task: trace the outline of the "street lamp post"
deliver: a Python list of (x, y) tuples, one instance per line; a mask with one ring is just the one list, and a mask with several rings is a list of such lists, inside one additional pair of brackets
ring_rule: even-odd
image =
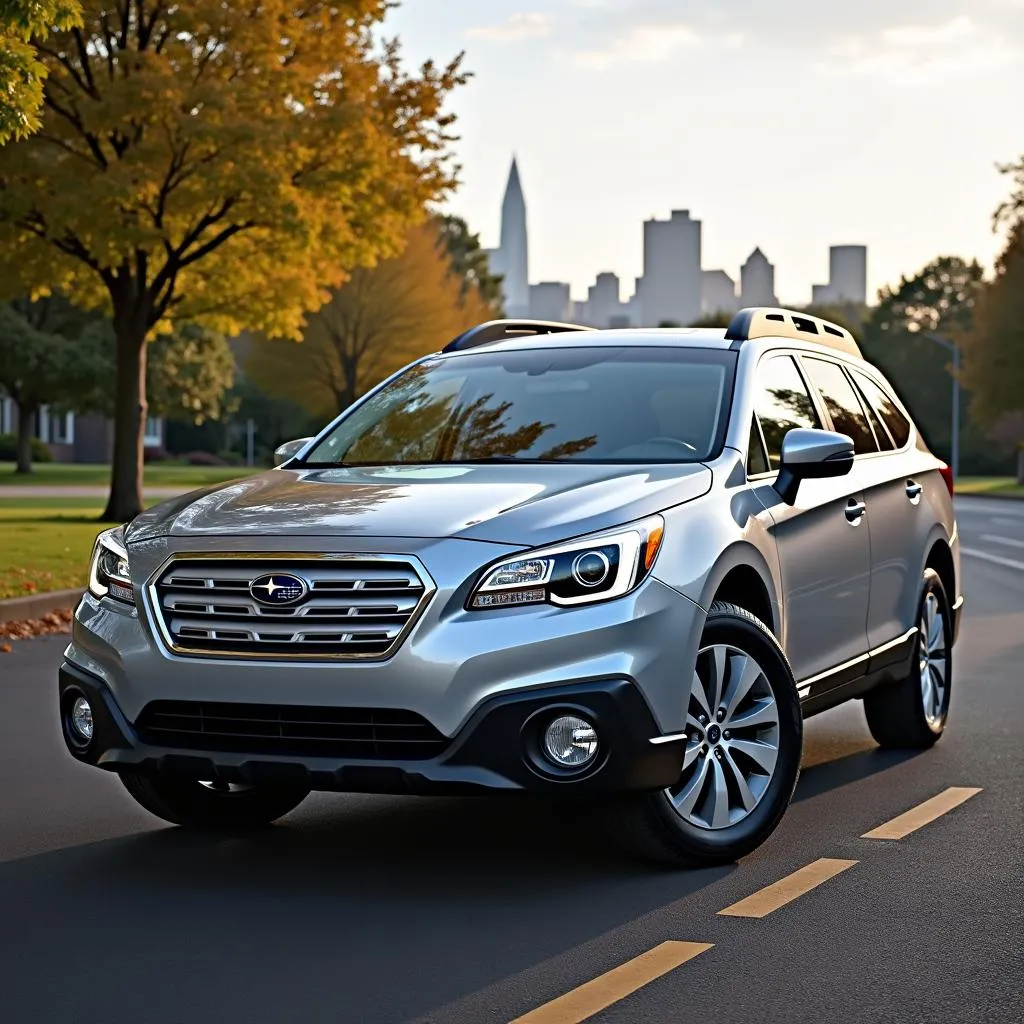
[(948, 339), (936, 334), (928, 332), (922, 332), (923, 336), (940, 345), (952, 354), (953, 374), (952, 393), (951, 428), (951, 455), (950, 464), (954, 480), (959, 478), (959, 444), (960, 422), (960, 385), (959, 378), (961, 363), (961, 355), (960, 348)]

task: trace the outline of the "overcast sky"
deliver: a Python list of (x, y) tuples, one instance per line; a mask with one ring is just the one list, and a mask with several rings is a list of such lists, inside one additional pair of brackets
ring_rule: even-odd
[(410, 61), (449, 58), (462, 49), (474, 77), (452, 103), (459, 119), (462, 185), (450, 204), (490, 246), (496, 243), (502, 194), (513, 151), (518, 157), (528, 208), (532, 281), (568, 280), (579, 298), (599, 271), (613, 270), (623, 278), (625, 299), (642, 267), (642, 221), (682, 208), (703, 221), (704, 268), (722, 268), (734, 276), (755, 244), (775, 263), (779, 299), (792, 303), (809, 302), (811, 283), (826, 281), (828, 244), (854, 242), (868, 244), (870, 292), (944, 253), (975, 256), (989, 267), (998, 245), (989, 218), (1009, 185), (994, 166), (1024, 154), (1024, 0), (771, 0), (405, 0), (389, 20)]

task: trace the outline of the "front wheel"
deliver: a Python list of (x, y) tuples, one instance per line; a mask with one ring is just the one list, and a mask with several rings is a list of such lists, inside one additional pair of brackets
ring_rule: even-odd
[(924, 573), (918, 607), (917, 655), (909, 674), (902, 680), (876, 688), (864, 697), (865, 714), (871, 735), (882, 747), (920, 749), (932, 746), (943, 733), (948, 715), (952, 680), (952, 618), (945, 589), (937, 573), (929, 567)]
[(268, 824), (295, 809), (309, 793), (308, 788), (292, 786), (241, 786), (167, 777), (154, 774), (124, 773), (119, 777), (129, 793), (145, 810), (166, 821), (191, 828), (233, 830), (253, 828)]
[(777, 640), (758, 618), (737, 606), (715, 602), (709, 612), (689, 687), (685, 755), (677, 784), (661, 792), (625, 795), (610, 808), (609, 819), (615, 840), (640, 856), (676, 865), (697, 867), (732, 862), (756, 849), (773, 833), (788, 806), (798, 778), (802, 747), (802, 712), (792, 670)]

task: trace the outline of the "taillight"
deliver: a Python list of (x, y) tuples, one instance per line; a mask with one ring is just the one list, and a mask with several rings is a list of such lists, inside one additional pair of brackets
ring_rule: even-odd
[(954, 495), (954, 482), (953, 471), (951, 467), (947, 465), (942, 465), (939, 471), (947, 487), (949, 493), (951, 497)]

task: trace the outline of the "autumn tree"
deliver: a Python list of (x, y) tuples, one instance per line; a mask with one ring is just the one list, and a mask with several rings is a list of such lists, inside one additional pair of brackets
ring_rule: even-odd
[[(1013, 177), (1013, 191), (1010, 198), (997, 209), (995, 227), (1008, 226), (1007, 242), (996, 262), (994, 279), (986, 284), (979, 295), (974, 326), (966, 340), (963, 379), (972, 392), (971, 411), (973, 416), (1003, 441), (1019, 449), (1024, 443), (1024, 158), (1019, 162), (1002, 169)], [(1018, 475), (1024, 483), (1024, 457), (1018, 462)]]
[(462, 297), (466, 298), (471, 290), (475, 290), (496, 316), (502, 315), (503, 294), (502, 289), (502, 276), (491, 272), (488, 255), (481, 245), (478, 234), (472, 232), (464, 219), (453, 215), (445, 215), (438, 218), (437, 223), (442, 242), (450, 258), (453, 271), (461, 281)]
[(463, 77), (457, 60), (444, 68), (428, 62), (414, 74), (403, 70), (397, 43), (378, 41), (387, 0), (265, 0), (258, 4), (197, 0), (184, 4), (147, 0), (85, 0), (83, 26), (36, 42), (46, 73), (42, 128), (33, 136), (0, 149), (0, 283), (14, 295), (59, 287), (81, 305), (108, 308), (116, 335), (115, 436), (111, 490), (105, 517), (124, 521), (141, 509), (142, 441), (146, 411), (146, 339), (170, 321), (199, 320), (228, 334), (249, 328), (298, 338), (305, 313), (319, 307), (352, 269), (396, 252), (410, 223), (454, 185), (446, 98)]
[[(960, 344), (971, 330), (975, 304), (983, 277), (983, 269), (977, 262), (951, 256), (943, 256), (931, 262), (913, 276), (903, 276), (897, 285), (884, 287), (879, 293), (878, 303), (864, 324), (861, 346), (866, 356), (883, 370), (909, 408), (931, 445), (948, 449), (951, 435), (951, 411), (952, 366), (948, 350), (929, 336)], [(981, 455), (985, 438), (964, 419), (965, 437), (961, 447), (962, 457)]]
[(1005, 414), (1024, 411), (1024, 222), (1019, 222), (1011, 229), (1006, 247), (997, 260), (994, 280), (986, 286), (979, 298), (974, 329), (967, 340), (964, 379), (972, 394), (972, 413), (985, 425), (991, 427)]
[(81, 12), (78, 0), (0, 0), (0, 146), (12, 138), (23, 138), (39, 127), (39, 114), (43, 98), (43, 83), (48, 72), (33, 44), (33, 39), (42, 40), (53, 28), (68, 30), (80, 24)]
[(409, 230), (403, 252), (370, 268), (356, 268), (349, 279), (317, 313), (311, 315), (299, 346), (278, 339), (258, 338), (245, 365), (249, 378), (272, 394), (295, 400), (326, 418), (336, 415), (372, 386), (413, 359), (438, 349), (467, 327), (494, 317), (494, 311), (475, 287), (465, 288), (465, 278), (454, 268), (442, 231), (433, 220)]

